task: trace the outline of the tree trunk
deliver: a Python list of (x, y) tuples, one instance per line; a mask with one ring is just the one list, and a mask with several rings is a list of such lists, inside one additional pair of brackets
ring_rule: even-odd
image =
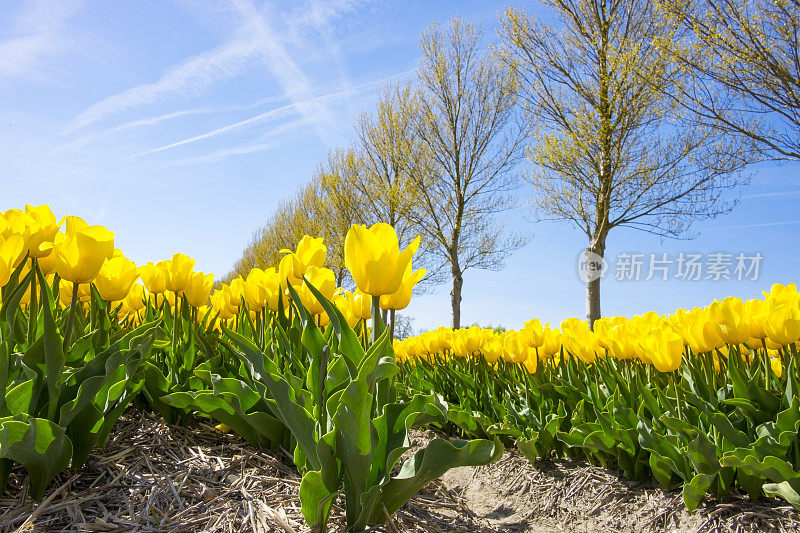
[(461, 311), (460, 306), (462, 298), (461, 294), (463, 283), (463, 278), (460, 269), (455, 262), (452, 269), (453, 281), (453, 287), (451, 293), (452, 317), (452, 326), (454, 330), (461, 328)]
[(586, 292), (586, 317), (589, 327), (593, 330), (594, 322), (601, 317), (600, 292), (600, 284), (603, 272), (603, 262), (605, 247), (603, 242), (595, 242), (586, 249), (587, 255)]

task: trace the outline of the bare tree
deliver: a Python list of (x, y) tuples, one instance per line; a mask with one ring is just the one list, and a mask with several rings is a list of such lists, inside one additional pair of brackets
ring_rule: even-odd
[(529, 179), (535, 190), (535, 207), (542, 217), (568, 221), (582, 230), (589, 239), (586, 300), (587, 320), (591, 326), (600, 315), (600, 265), (605, 253), (608, 234), (613, 228), (625, 226), (668, 237), (685, 236), (692, 220), (712, 217), (730, 210), (733, 202), (727, 201), (724, 192), (738, 184), (736, 171), (742, 167), (742, 147), (713, 127), (688, 123), (682, 115), (680, 102), (665, 95), (686, 82), (687, 72), (667, 54), (662, 54), (656, 41), (673, 37), (676, 30), (649, 0), (547, 0), (562, 24), (559, 32), (519, 10), (508, 9), (503, 18), (503, 59), (521, 76), (523, 98), (529, 107), (535, 132), (528, 154), (536, 166)]
[[(405, 247), (418, 236), (415, 223), (422, 215), (422, 205), (419, 199), (418, 182), (431, 173), (431, 158), (415, 127), (420, 113), (420, 100), (418, 92), (407, 83), (387, 86), (380, 95), (375, 113), (363, 113), (355, 123), (356, 139), (351, 148), (346, 151), (348, 157), (335, 167), (338, 171), (324, 174), (322, 183), (330, 200), (352, 211), (351, 218), (370, 225), (380, 221), (393, 226), (397, 232), (401, 246)], [(430, 285), (441, 282), (442, 261), (431, 245), (430, 239), (425, 239), (415, 257), (415, 264), (428, 270), (424, 283)]]
[(661, 46), (693, 74), (689, 84), (673, 88), (677, 98), (692, 111), (701, 124), (718, 128), (726, 133), (743, 136), (756, 144), (763, 158), (800, 161), (800, 0), (660, 0), (663, 10), (685, 30), (680, 39), (660, 39)]
[(417, 71), (420, 94), (421, 111), (418, 125), (420, 138), (431, 156), (433, 172), (417, 175), (417, 186), (422, 213), (415, 226), (433, 246), (436, 252), (449, 267), (452, 278), (451, 302), (453, 328), (460, 328), (463, 273), (470, 268), (499, 269), (506, 255), (524, 243), (520, 237), (507, 234), (497, 215), (515, 205), (512, 191), (517, 185), (517, 177), (513, 170), (520, 157), (525, 135), (522, 125), (517, 119), (517, 81), (510, 71), (481, 46), (482, 33), (476, 25), (455, 18), (445, 31), (436, 23), (423, 32), (420, 42), (422, 58)]

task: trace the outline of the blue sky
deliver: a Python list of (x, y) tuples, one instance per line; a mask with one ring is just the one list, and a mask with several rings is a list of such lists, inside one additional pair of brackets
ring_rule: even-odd
[[(48, 202), (57, 214), (74, 214), (116, 231), (117, 246), (138, 263), (165, 258), (178, 250), (197, 258), (197, 269), (224, 274), (271, 211), (308, 179), (328, 149), (347, 144), (357, 114), (373, 109), (377, 92), (387, 82), (408, 77), (416, 66), (418, 33), (429, 24), (459, 14), (483, 25), (489, 39), (495, 35), (498, 12), (508, 3), (487, 1), (229, 0), (28, 1), (0, 0), (0, 185), (0, 209)], [(742, 202), (732, 214), (696, 225), (697, 239), (674, 241), (624, 229), (611, 232), (608, 248), (609, 270), (602, 285), (603, 313), (631, 315), (653, 310), (663, 313), (728, 296), (754, 297), (773, 283), (798, 281), (800, 164), (762, 165), (752, 170), (752, 184), (742, 191)], [(465, 276), (463, 322), (517, 327), (533, 316), (552, 322), (584, 314), (584, 289), (576, 270), (585, 236), (566, 224), (534, 223), (523, 208), (511, 216), (511, 226), (530, 233), (530, 244), (510, 257), (501, 272), (470, 271)], [(650, 253), (676, 260), (679, 253), (763, 255), (757, 281), (674, 280), (675, 263), (668, 280), (616, 281), (614, 276), (619, 253), (643, 254), (645, 278)], [(449, 323), (449, 287), (443, 285), (436, 293), (417, 297), (408, 310), (418, 330)], [(523, 204), (532, 192), (525, 187), (519, 191)], [(541, 11), (536, 3), (516, 2), (520, 6)]]

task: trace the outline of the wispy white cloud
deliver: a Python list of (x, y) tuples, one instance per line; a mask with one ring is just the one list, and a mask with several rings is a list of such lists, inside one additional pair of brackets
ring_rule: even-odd
[(54, 148), (52, 153), (62, 152), (82, 146), (111, 135), (137, 128), (153, 126), (172, 120), (189, 116), (226, 113), (248, 110), (281, 101), (284, 97), (269, 97), (259, 99), (252, 103), (248, 104), (188, 109), (139, 119), (127, 122), (100, 132), (76, 138)]
[(741, 198), (746, 199), (771, 198), (795, 198), (800, 197), (800, 190), (787, 190), (785, 191), (777, 191), (745, 195)]
[(250, 127), (276, 121), (293, 115), (302, 114), (308, 117), (308, 122), (314, 123), (314, 119), (302, 112), (306, 109), (328, 104), (338, 100), (342, 100), (355, 95), (384, 85), (398, 76), (365, 83), (348, 89), (314, 97), (305, 101), (297, 101), (259, 114), (244, 120), (238, 121), (202, 134), (191, 137), (129, 156), (125, 159), (131, 159), (172, 149), (177, 147), (227, 134), (243, 128)]
[(339, 43), (334, 33), (332, 23), (335, 21), (340, 22), (342, 13), (348, 13), (370, 4), (373, 0), (309, 0), (308, 4), (303, 4), (287, 19), (288, 37), (294, 45), (300, 46), (315, 41), (308, 38), (309, 30), (315, 31), (321, 37), (324, 48), (335, 67), (340, 81), (345, 88), (349, 87), (350, 81)]
[(311, 121), (306, 117), (302, 117), (286, 123), (274, 128), (254, 142), (235, 147), (217, 150), (198, 156), (183, 158), (172, 159), (163, 163), (168, 166), (187, 166), (217, 162), (235, 156), (239, 156), (262, 152), (273, 149), (284, 144), (286, 134), (303, 126), (307, 125)]
[(270, 7), (268, 3), (264, 4), (261, 10), (257, 9), (250, 0), (230, 0), (240, 14), (247, 22), (252, 33), (256, 36), (260, 46), (261, 58), (264, 65), (270, 72), (284, 92), (288, 99), (299, 106), (300, 112), (312, 119), (317, 134), (321, 139), (326, 140), (328, 136), (328, 132), (335, 128), (335, 122), (329, 111), (322, 102), (315, 99), (311, 83), (294, 60), (283, 42), (278, 38), (269, 13)]
[[(0, 42), (0, 78), (17, 79), (34, 79), (48, 77), (46, 66), (53, 60), (59, 58), (69, 51), (74, 44), (64, 30), (64, 23), (82, 7), (84, 0), (60, 0), (56, 2), (45, 0), (38, 0), (25, 6), (12, 20), (9, 34), (13, 36)], [(7, 12), (10, 8), (6, 5), (2, 10)]]
[(70, 133), (127, 110), (141, 106), (191, 94), (196, 94), (218, 80), (239, 73), (248, 61), (257, 57), (258, 44), (253, 38), (239, 37), (207, 52), (193, 57), (171, 68), (157, 82), (139, 85), (95, 103), (82, 112), (70, 122), (64, 133)]
[(768, 227), (789, 225), (800, 224), (800, 220), (791, 220), (789, 221), (785, 221), (749, 224), (741, 225), (724, 226), (708, 228), (704, 230), (705, 232), (712, 231), (732, 230), (737, 229), (748, 229), (753, 228)]
[[(155, 82), (135, 86), (127, 90), (104, 99), (88, 107), (70, 122), (64, 133), (70, 133), (136, 107), (201, 93), (213, 83), (237, 75), (258, 61), (273, 76), (287, 99), (300, 106), (301, 112), (313, 118), (317, 133), (324, 138), (335, 122), (321, 102), (314, 102), (312, 84), (292, 56), (276, 30), (269, 4), (265, 3), (260, 9), (249, 0), (229, 0), (229, 4), (238, 20), (238, 27), (233, 31), (231, 39), (210, 50), (190, 58), (170, 68)], [(317, 18), (320, 24), (337, 11), (329, 6), (318, 11)], [(336, 2), (337, 9), (347, 9), (356, 4), (352, 2)]]

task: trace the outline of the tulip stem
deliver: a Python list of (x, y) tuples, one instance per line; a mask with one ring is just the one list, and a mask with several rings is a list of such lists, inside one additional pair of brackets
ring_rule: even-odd
[(79, 283), (73, 283), (71, 300), (69, 312), (65, 329), (65, 332), (63, 344), (63, 350), (66, 351), (69, 346), (71, 337), (74, 319), (76, 305), (76, 301), (78, 298), (78, 293)]
[(394, 338), (395, 326), (395, 318), (396, 310), (392, 309), (390, 312), (390, 319), (391, 323), (390, 328), (390, 342), (393, 342)]
[(30, 295), (29, 308), (28, 341), (30, 345), (33, 341), (35, 333), (38, 315), (38, 308), (36, 287), (37, 279), (36, 273), (37, 265), (36, 257), (31, 257), (31, 270), (34, 274), (31, 280)]
[(372, 326), (370, 338), (370, 343), (375, 343), (384, 330), (384, 324), (381, 317), (381, 310), (379, 306), (380, 296), (372, 296)]
[(177, 358), (176, 350), (179, 339), (178, 329), (180, 324), (180, 302), (181, 304), (180, 295), (175, 291), (175, 304), (173, 318), (172, 345), (172, 349), (173, 357)]

